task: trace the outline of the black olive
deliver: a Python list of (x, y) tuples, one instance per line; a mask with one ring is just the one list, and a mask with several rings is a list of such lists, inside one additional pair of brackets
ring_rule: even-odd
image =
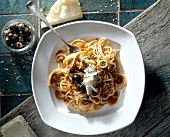
[(80, 75), (76, 74), (74, 74), (72, 78), (73, 81), (77, 84), (81, 84), (82, 80), (82, 77)]

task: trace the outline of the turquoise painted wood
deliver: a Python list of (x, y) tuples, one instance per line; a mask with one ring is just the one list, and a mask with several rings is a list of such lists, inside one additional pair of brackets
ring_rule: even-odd
[(91, 20), (102, 21), (111, 23), (116, 24), (117, 24), (117, 14), (115, 13), (99, 13), (101, 14), (95, 13), (91, 13), (87, 14), (84, 14), (82, 19), (80, 20)]
[(120, 26), (124, 26), (125, 25), (137, 16), (142, 12), (136, 11), (134, 12), (120, 12)]
[(5, 96), (1, 97), (1, 110), (2, 108), (1, 112), (3, 112), (1, 114), (2, 116), (9, 112), (12, 108), (13, 109), (21, 103), (26, 99), (31, 96), (29, 95), (23, 95), (21, 96)]
[[(118, 5), (116, 0), (79, 0), (80, 4), (81, 7), (83, 12), (99, 11), (116, 11), (118, 7), (116, 6)], [(40, 8), (44, 8), (44, 12), (49, 12), (49, 11), (51, 7), (56, 1), (57, 0), (40, 0), (39, 2)]]
[(157, 1), (158, 0), (120, 0), (120, 9), (123, 10), (132, 10), (137, 9), (135, 10), (142, 9), (146, 9), (147, 8)]
[(9, 94), (10, 93), (30, 92), (32, 91), (31, 88), (31, 69), (33, 57), (33, 54), (32, 54), (26, 53), (28, 54), (20, 55), (14, 55), (16, 54), (9, 56), (0, 56), (0, 73), (1, 89), (1, 93), (5, 94), (5, 93)]
[[(25, 5), (26, 5), (26, 3), (30, 0), (0, 0), (0, 14), (16, 14), (23, 13), (27, 13), (29, 12)], [(35, 1), (37, 0), (33, 0), (31, 1)]]

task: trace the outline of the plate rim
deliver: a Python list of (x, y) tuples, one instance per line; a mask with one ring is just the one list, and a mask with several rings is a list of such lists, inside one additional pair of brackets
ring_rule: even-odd
[(145, 67), (143, 58), (141, 50), (137, 41), (134, 34), (130, 31), (120, 26), (106, 22), (100, 21), (85, 20), (87, 21), (76, 21), (64, 24), (54, 28), (55, 30), (56, 28), (56, 30), (61, 28), (67, 26), (78, 24), (87, 23), (96, 23), (104, 25), (108, 25), (114, 27), (115, 27), (122, 30), (126, 32), (130, 35), (136, 40), (138, 47), (138, 48), (140, 52), (140, 56), (142, 60), (142, 64), (143, 68), (141, 69), (144, 71), (140, 73), (143, 73), (143, 87), (142, 85), (143, 89), (141, 90), (143, 90), (141, 99), (140, 104), (137, 111), (136, 110), (135, 116), (132, 121), (127, 124), (121, 127), (111, 131), (110, 130), (106, 132), (100, 132), (96, 133), (96, 131), (94, 134), (92, 133), (88, 134), (88, 131), (87, 133), (83, 133), (76, 131), (78, 132), (72, 132), (68, 130), (60, 129), (53, 126), (46, 121), (42, 115), (41, 112), (40, 108), (37, 106), (39, 106), (37, 100), (34, 89), (34, 81), (33, 77), (35, 62), (37, 54), (38, 51), (42, 40), (47, 34), (51, 32), (51, 30), (46, 31), (41, 37), (38, 43), (33, 59), (31, 73), (31, 80), (33, 95), (35, 103), (42, 120), (48, 125), (54, 128), (68, 133), (75, 134), (84, 135), (95, 135), (111, 132), (121, 129), (128, 126), (129, 125), (133, 123), (138, 113), (142, 103), (144, 95), (145, 89)]

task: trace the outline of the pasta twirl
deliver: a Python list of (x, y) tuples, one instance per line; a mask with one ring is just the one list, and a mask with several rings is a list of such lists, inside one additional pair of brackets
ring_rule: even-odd
[(98, 110), (102, 108), (106, 104), (112, 106), (116, 104), (119, 98), (120, 91), (127, 83), (125, 75), (122, 72), (122, 67), (121, 62), (119, 57), (120, 51), (116, 49), (112, 49), (109, 41), (105, 38), (101, 38), (99, 39), (95, 39), (87, 41), (81, 39), (77, 39), (71, 42), (71, 44), (80, 48), (82, 51), (70, 54), (69, 54), (68, 50), (59, 50), (56, 54), (56, 62), (58, 63), (58, 67), (49, 75), (48, 81), (48, 85), (54, 88), (55, 90), (56, 97), (66, 103), (66, 105), (74, 107), (77, 111), (82, 112), (90, 112), (94, 110)]

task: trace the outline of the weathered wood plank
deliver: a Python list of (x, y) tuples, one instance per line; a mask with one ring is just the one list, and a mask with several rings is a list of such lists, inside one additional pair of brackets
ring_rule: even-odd
[[(131, 22), (124, 27), (128, 29), (135, 34), (143, 55), (145, 65), (146, 79), (145, 93), (142, 105), (137, 117), (134, 123), (129, 126), (128, 127), (113, 133), (112, 135), (129, 136), (145, 136), (155, 128), (158, 130), (157, 125), (162, 122), (163, 119), (170, 115), (170, 105), (169, 101), (170, 97), (170, 7), (170, 0), (161, 0), (154, 6), (143, 13)], [(170, 128), (166, 130), (166, 133), (170, 132)], [(158, 136), (164, 136), (163, 133)]]
[[(66, 133), (55, 129), (45, 124), (40, 117), (40, 116), (37, 109), (32, 95), (30, 98), (29, 98), (13, 110), (6, 115), (5, 117), (1, 118), (0, 122), (0, 126), (1, 126), (5, 123), (6, 123), (18, 115), (22, 115), (34, 132), (40, 137), (55, 137), (53, 136), (62, 137), (68, 137), (70, 136), (79, 137), (79, 135), (75, 135)], [(105, 137), (108, 135), (106, 134), (102, 135), (99, 136), (101, 137)], [(90, 136), (88, 137), (93, 137), (91, 136)], [(84, 137), (86, 137), (85, 135)]]
[[(162, 0), (157, 2), (154, 6), (143, 13), (131, 22), (124, 27), (128, 29), (134, 33), (137, 39), (143, 55), (145, 65), (146, 73), (146, 84), (145, 93), (142, 105), (135, 121), (129, 126), (125, 128), (115, 132), (108, 134), (101, 135), (98, 137), (113, 136), (148, 136), (152, 135), (157, 136), (167, 136), (170, 131), (169, 125), (170, 109), (170, 102), (169, 104), (170, 96), (170, 7), (170, 0)], [(58, 136), (63, 136), (61, 137), (70, 136), (79, 136), (62, 132), (52, 128), (46, 125), (41, 119), (36, 108), (33, 97), (31, 97), (23, 103), (12, 111), (7, 115), (0, 120), (0, 126), (19, 114), (23, 116), (37, 135), (42, 137), (51, 136), (49, 137)], [(164, 126), (164, 128), (161, 127)]]
[(170, 116), (169, 116), (166, 118), (153, 129), (148, 133), (145, 135), (154, 137), (159, 136), (160, 136), (160, 135), (164, 137), (169, 137), (170, 135), (170, 129), (169, 131), (170, 127)]
[[(145, 65), (146, 79), (145, 93), (142, 105), (137, 117), (134, 123), (127, 127), (112, 134), (112, 135), (129, 136), (144, 136), (151, 131), (155, 127), (166, 117), (170, 115), (170, 105), (169, 101), (170, 97), (170, 7), (170, 0), (161, 0), (153, 7), (149, 9), (143, 13), (131, 22), (124, 27), (128, 29), (135, 34), (143, 55)], [(170, 127), (166, 132), (166, 133), (170, 132)], [(164, 136), (162, 133), (158, 136)]]

